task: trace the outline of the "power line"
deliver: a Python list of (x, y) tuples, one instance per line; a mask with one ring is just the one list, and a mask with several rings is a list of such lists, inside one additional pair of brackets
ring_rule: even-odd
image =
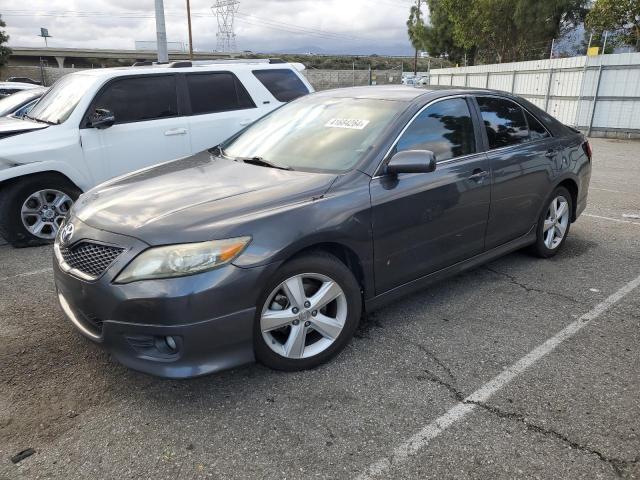
[[(369, 41), (370, 39), (340, 32), (332, 32), (311, 27), (305, 27), (289, 24), (275, 20), (259, 17), (241, 12), (237, 12), (238, 17), (237, 20), (250, 25), (297, 34), (303, 34), (326, 39), (339, 40), (354, 40)], [(25, 10), (5, 10), (2, 15), (9, 16), (38, 16), (60, 18), (114, 18), (134, 20), (155, 18), (153, 15), (142, 12), (131, 12), (120, 14), (96, 11), (83, 11), (73, 10), (40, 12)], [(213, 18), (214, 14), (203, 12), (192, 12), (192, 17), (205, 18)], [(184, 13), (164, 13), (168, 17), (182, 17)]]

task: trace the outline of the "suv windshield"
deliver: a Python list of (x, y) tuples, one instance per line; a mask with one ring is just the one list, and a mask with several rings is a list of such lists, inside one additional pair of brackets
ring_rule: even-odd
[(322, 96), (306, 96), (280, 108), (257, 122), (224, 146), (224, 155), (234, 158), (251, 159), (262, 159), (276, 166), (297, 170), (342, 172), (353, 168), (376, 143), (381, 132), (399, 112), (406, 108), (406, 104), (401, 102), (373, 99), (341, 98), (329, 98)]
[(80, 100), (95, 81), (93, 76), (78, 74), (70, 74), (63, 77), (55, 83), (51, 89), (46, 93), (28, 114), (30, 118), (48, 123), (57, 124), (64, 122), (71, 114)]

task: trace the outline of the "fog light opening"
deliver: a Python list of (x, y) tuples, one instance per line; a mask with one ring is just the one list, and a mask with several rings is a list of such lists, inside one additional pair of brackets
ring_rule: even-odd
[(165, 338), (165, 342), (168, 348), (172, 351), (176, 351), (177, 349), (177, 345), (175, 339), (171, 336), (166, 336)]

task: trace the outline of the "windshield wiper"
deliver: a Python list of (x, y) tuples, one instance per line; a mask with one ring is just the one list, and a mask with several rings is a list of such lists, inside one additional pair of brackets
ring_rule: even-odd
[(239, 161), (250, 164), (267, 167), (285, 170), (293, 170), (291, 167), (278, 165), (264, 159), (264, 158), (256, 156), (257, 157), (235, 157), (234, 160)]
[(40, 123), (44, 123), (50, 125), (56, 125), (60, 123), (58, 122), (59, 123), (44, 120), (37, 118), (31, 116), (27, 114), (25, 114), (24, 117), (29, 119)]

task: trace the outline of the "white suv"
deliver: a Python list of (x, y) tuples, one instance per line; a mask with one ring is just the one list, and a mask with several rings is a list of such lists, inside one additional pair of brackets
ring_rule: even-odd
[(274, 60), (187, 62), (82, 71), (65, 76), (52, 87), (23, 119), (0, 118), (0, 233), (14, 246), (38, 245), (53, 239), (67, 211), (80, 193), (113, 177), (162, 162), (190, 155), (215, 146), (283, 103), (313, 91), (312, 87), (300, 72), (305, 66)]

